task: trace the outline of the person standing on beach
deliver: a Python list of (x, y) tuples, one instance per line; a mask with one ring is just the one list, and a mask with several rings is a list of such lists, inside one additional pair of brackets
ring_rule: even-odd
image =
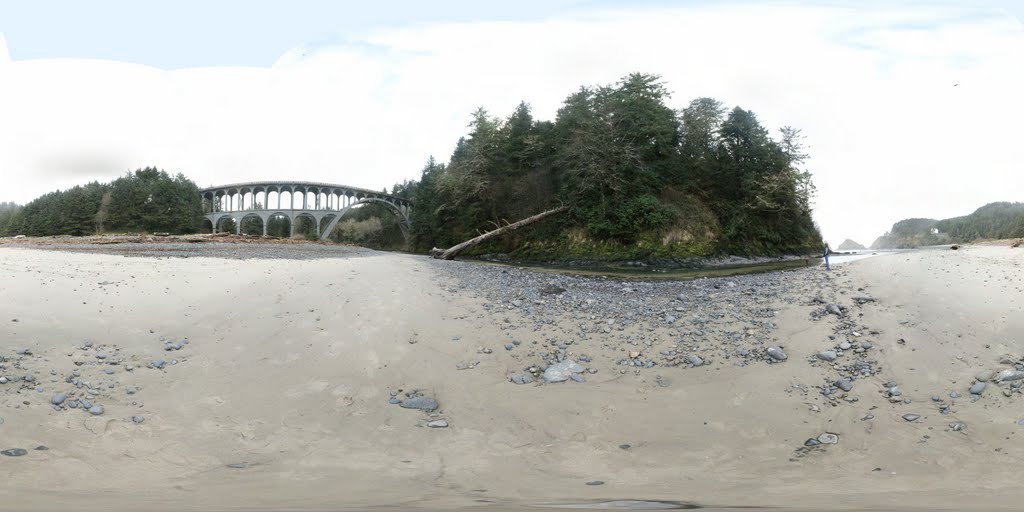
[(826, 242), (824, 249), (823, 255), (825, 262), (826, 270), (830, 270), (829, 260), (829, 256), (831, 252), (829, 245)]

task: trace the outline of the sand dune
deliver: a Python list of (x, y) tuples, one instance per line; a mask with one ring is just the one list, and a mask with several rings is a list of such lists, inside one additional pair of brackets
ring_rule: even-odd
[[(999, 359), (1024, 356), (1024, 250), (976, 246), (957, 251), (933, 250), (886, 255), (841, 265), (828, 272), (816, 268), (783, 273), (770, 284), (753, 276), (704, 280), (700, 312), (719, 310), (727, 315), (700, 328), (686, 324), (690, 306), (673, 308), (673, 283), (652, 285), (649, 296), (626, 301), (644, 317), (605, 332), (596, 326), (605, 318), (584, 309), (515, 306), (501, 298), (507, 285), (479, 290), (480, 279), (523, 281), (519, 270), (364, 251), (323, 259), (142, 258), (0, 247), (0, 353), (9, 383), (0, 385), (0, 449), (25, 448), (27, 455), (0, 458), (0, 502), (5, 510), (279, 510), (284, 509), (513, 507), (606, 499), (680, 500), (704, 505), (829, 509), (1016, 509), (1024, 495), (1017, 481), (1023, 397), (1006, 383), (989, 383), (980, 400), (972, 402), (968, 390), (980, 370), (1011, 367)], [(535, 351), (552, 341), (573, 340), (569, 352), (590, 355), (585, 382), (515, 385), (508, 378), (541, 361)], [(846, 339), (874, 344), (867, 353), (878, 373), (855, 381), (851, 392), (823, 396), (816, 387), (835, 382), (837, 372), (813, 356)], [(736, 332), (752, 348), (782, 345), (790, 358), (781, 364), (734, 356), (726, 332)], [(658, 353), (685, 338), (708, 363), (669, 367)], [(437, 417), (387, 403), (413, 389), (438, 400)], [(49, 405), (54, 392), (88, 398), (105, 408), (102, 415)], [(746, 300), (772, 310), (771, 326), (728, 315)], [(642, 340), (635, 349), (659, 358), (654, 368), (623, 367), (620, 360), (634, 348), (627, 340)], [(828, 432), (839, 434), (839, 443), (801, 450), (806, 439)], [(592, 295), (610, 311), (626, 292), (597, 291)], [(896, 382), (906, 403), (890, 401), (883, 383)], [(845, 307), (845, 317), (819, 314), (825, 303)], [(567, 278), (572, 295), (589, 281)], [(438, 417), (450, 423), (446, 429), (424, 426)], [(963, 432), (949, 429), (956, 420), (968, 425)], [(666, 310), (680, 319), (666, 324)], [(859, 295), (877, 300), (859, 305)]]

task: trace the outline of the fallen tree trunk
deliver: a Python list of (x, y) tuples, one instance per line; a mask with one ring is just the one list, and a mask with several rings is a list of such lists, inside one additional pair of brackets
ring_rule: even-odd
[(549, 210), (488, 232), (469, 240), (454, 246), (446, 250), (435, 248), (431, 250), (430, 255), (437, 259), (451, 260), (459, 253), (466, 249), (480, 244), (490, 239), (544, 219), (549, 216), (564, 212), (569, 208), (565, 206)]

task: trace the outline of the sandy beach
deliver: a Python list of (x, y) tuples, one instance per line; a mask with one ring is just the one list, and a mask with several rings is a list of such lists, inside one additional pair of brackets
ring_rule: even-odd
[[(0, 448), (25, 450), (24, 455), (0, 456), (0, 508), (7, 510), (156, 510), (527, 509), (610, 500), (663, 500), (713, 509), (743, 507), (801, 510), (1019, 510), (1024, 494), (1016, 471), (1024, 446), (1024, 399), (1013, 373), (1024, 352), (1024, 250), (998, 245), (902, 252), (821, 268), (689, 281), (641, 281), (546, 274), (524, 269), (323, 245), (262, 246), (248, 259), (233, 258), (251, 247), (219, 248), (204, 243), (175, 253), (145, 252), (139, 256), (60, 251), (6, 244), (0, 250)], [(564, 382), (544, 382), (545, 367), (573, 361)], [(398, 406), (419, 396), (437, 400), (433, 412)], [(86, 412), (81, 401), (104, 408), (101, 414)]]

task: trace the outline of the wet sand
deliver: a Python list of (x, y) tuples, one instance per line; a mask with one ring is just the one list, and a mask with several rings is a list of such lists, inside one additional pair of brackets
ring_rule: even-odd
[[(830, 273), (816, 267), (777, 274), (638, 285), (628, 281), (559, 277), (563, 292), (548, 297), (537, 291), (552, 276), (532, 277), (531, 271), (358, 250), (316, 259), (157, 258), (0, 248), (0, 353), (9, 383), (0, 385), (0, 449), (25, 448), (26, 456), (0, 456), (0, 499), (5, 510), (291, 510), (481, 508), (495, 510), (623, 498), (688, 502), (710, 508), (742, 506), (813, 510), (1015, 510), (1024, 495), (1018, 484), (1024, 396), (992, 382), (977, 402), (967, 392), (979, 370), (1012, 367), (999, 359), (1024, 356), (1024, 248), (969, 246), (959, 251), (929, 250), (881, 256), (837, 266)], [(822, 395), (817, 387), (835, 381), (837, 372), (814, 356), (846, 339), (872, 342), (868, 355), (878, 373), (854, 381), (852, 392)], [(589, 355), (584, 382), (516, 385), (509, 378), (545, 362), (552, 350), (571, 357)], [(78, 398), (91, 396), (106, 409), (98, 417), (77, 409), (56, 410), (49, 401), (59, 391)], [(415, 389), (438, 400), (437, 417), (387, 403)], [(660, 352), (701, 354), (706, 365), (675, 364)], [(839, 435), (839, 444), (802, 448), (806, 440), (828, 431)], [(766, 346), (782, 346), (790, 358), (770, 365), (762, 355)], [(654, 367), (621, 364), (635, 350)], [(884, 383), (897, 382), (902, 397), (894, 404)], [(844, 315), (820, 314), (827, 303), (842, 306)], [(428, 428), (426, 422), (442, 417), (448, 428)], [(948, 427), (957, 420), (968, 426), (958, 433)], [(179, 351), (164, 348), (188, 338)], [(163, 369), (147, 367), (164, 358)]]

